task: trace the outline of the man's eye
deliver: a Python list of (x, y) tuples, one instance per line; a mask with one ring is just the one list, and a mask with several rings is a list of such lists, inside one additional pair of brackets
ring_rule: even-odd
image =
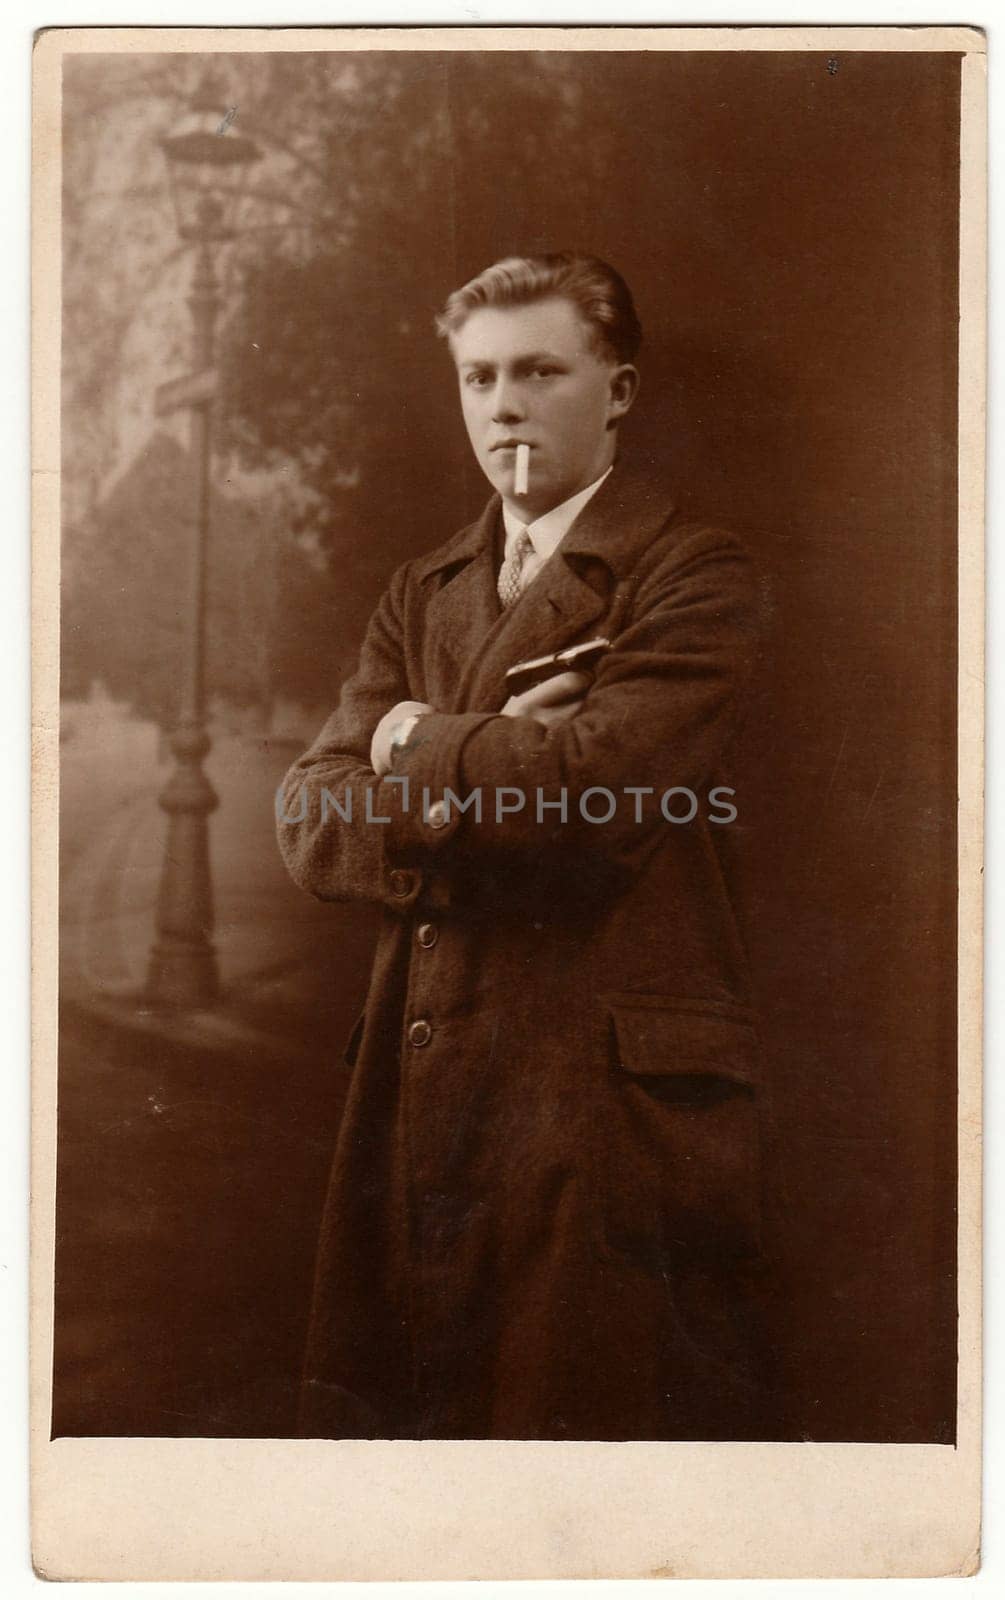
[(540, 366), (533, 369), (533, 376), (536, 378), (545, 378), (557, 375), (558, 369), (551, 366)]
[(485, 388), (490, 384), (491, 380), (488, 374), (484, 373), (473, 372), (467, 375), (465, 381), (467, 386), (477, 388)]

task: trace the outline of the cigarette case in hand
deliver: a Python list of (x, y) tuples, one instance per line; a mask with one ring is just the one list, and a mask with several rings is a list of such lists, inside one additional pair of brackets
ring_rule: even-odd
[(519, 695), (560, 674), (570, 671), (590, 672), (610, 645), (610, 639), (599, 637), (554, 653), (518, 663), (506, 672), (506, 683), (511, 695)]

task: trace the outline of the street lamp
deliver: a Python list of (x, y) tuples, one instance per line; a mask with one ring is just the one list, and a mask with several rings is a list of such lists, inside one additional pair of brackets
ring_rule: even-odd
[(214, 266), (214, 248), (235, 236), (240, 202), (250, 167), (261, 155), (254, 143), (237, 132), (220, 82), (209, 72), (200, 84), (177, 131), (163, 139), (180, 236), (197, 247), (190, 302), (193, 327), (191, 375), (162, 386), (157, 395), (158, 415), (183, 407), (190, 411), (190, 451), (196, 472), (189, 629), (180, 713), (171, 746), (177, 765), (159, 801), (169, 820), (156, 915), (156, 935), (148, 970), (147, 997), (156, 1006), (180, 1010), (203, 1008), (216, 1000), (220, 981), (212, 939), (213, 909), (207, 818), (219, 802), (202, 766), (211, 745), (205, 727), (205, 614), (206, 558), (210, 516), (211, 411), (215, 392), (214, 335), (220, 303)]

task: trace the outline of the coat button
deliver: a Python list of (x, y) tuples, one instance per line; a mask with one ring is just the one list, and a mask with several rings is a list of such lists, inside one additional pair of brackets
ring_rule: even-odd
[(418, 1019), (410, 1025), (408, 1032), (409, 1041), (414, 1048), (424, 1048), (430, 1042), (432, 1035), (432, 1029), (430, 1023), (425, 1019)]
[(408, 896), (414, 885), (413, 874), (396, 868), (390, 875), (389, 882), (392, 895), (399, 898), (404, 898)]
[(435, 924), (428, 922), (423, 922), (418, 927), (416, 933), (417, 942), (423, 949), (430, 949), (436, 944), (438, 937), (438, 930)]
[(428, 825), (434, 829), (439, 829), (445, 826), (448, 822), (446, 803), (442, 800), (438, 800), (429, 807), (427, 818)]

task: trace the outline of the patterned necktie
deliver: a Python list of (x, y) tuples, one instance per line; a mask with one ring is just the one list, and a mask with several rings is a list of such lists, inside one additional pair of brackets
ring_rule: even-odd
[(521, 592), (521, 579), (524, 566), (534, 547), (525, 527), (513, 543), (511, 550), (501, 566), (497, 582), (497, 589), (500, 600), (504, 609), (509, 609), (519, 597)]

